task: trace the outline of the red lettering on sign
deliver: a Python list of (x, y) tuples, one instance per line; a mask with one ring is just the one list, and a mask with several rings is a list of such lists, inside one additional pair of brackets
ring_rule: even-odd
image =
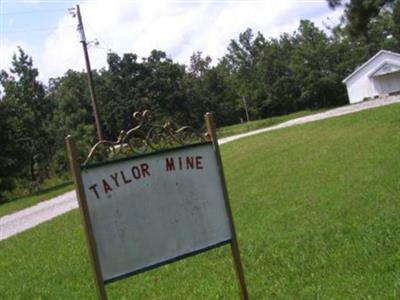
[(172, 158), (168, 158), (167, 156), (166, 161), (166, 171), (174, 171), (175, 169), (174, 159)]
[(110, 176), (114, 181), (117, 187), (119, 187), (119, 184), (117, 179), (118, 175), (118, 173), (113, 174), (115, 175), (111, 174)]
[(196, 169), (203, 169), (202, 162), (202, 156), (196, 156)]
[(112, 189), (112, 188), (105, 179), (102, 180), (104, 191), (106, 194), (114, 189)]
[(125, 174), (124, 175), (123, 171), (120, 171), (122, 179), (125, 185), (126, 184), (132, 182), (132, 180), (130, 179), (126, 179)]
[(186, 168), (189, 169), (194, 169), (194, 157), (186, 157)]
[(202, 162), (203, 157), (201, 156), (185, 156), (183, 157), (177, 157), (176, 159), (178, 164), (176, 169), (175, 165), (175, 161), (173, 157), (166, 158), (166, 171), (184, 170), (192, 170), (196, 169), (199, 170), (203, 169), (203, 160)]
[(89, 187), (89, 189), (93, 191), (96, 196), (97, 199), (99, 199), (99, 195), (96, 189), (97, 185), (98, 184), (95, 184)]
[(179, 164), (179, 169), (182, 170), (182, 158), (180, 157), (178, 158)]
[(140, 165), (143, 177), (149, 176), (151, 175), (149, 171), (149, 165), (147, 163), (143, 163)]
[(132, 169), (132, 174), (135, 179), (140, 179), (141, 175), (140, 173), (140, 169), (136, 166), (133, 166)]

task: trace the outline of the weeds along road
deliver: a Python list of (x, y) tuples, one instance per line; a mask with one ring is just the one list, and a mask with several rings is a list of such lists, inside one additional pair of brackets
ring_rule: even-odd
[[(19, 233), (34, 227), (78, 207), (75, 191), (71, 191), (64, 194), (22, 210), (0, 218), (0, 241), (6, 239)], [(293, 126), (348, 114), (385, 105), (396, 103), (400, 103), (400, 96), (394, 96), (341, 107), (324, 112), (291, 120), (277, 125), (249, 132), (220, 139), (218, 143), (223, 144), (237, 140), (246, 137), (283, 128)]]

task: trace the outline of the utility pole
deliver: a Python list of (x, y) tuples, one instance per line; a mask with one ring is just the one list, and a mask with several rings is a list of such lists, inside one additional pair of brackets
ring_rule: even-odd
[(244, 95), (242, 98), (244, 107), (245, 109), (246, 117), (248, 123), (250, 121), (248, 109), (247, 104), (245, 97)]
[[(87, 44), (83, 24), (79, 5), (76, 5), (76, 14), (78, 21), (78, 25), (77, 29), (80, 34), (80, 41), (82, 44), (84, 55), (88, 77), (88, 80), (91, 98), (92, 103), (93, 111), (98, 138), (100, 141), (105, 139), (104, 138), (101, 127), (100, 118), (98, 107), (96, 94), (95, 92), (92, 73), (90, 63), (87, 47)], [(73, 14), (74, 18), (75, 16), (74, 12)]]

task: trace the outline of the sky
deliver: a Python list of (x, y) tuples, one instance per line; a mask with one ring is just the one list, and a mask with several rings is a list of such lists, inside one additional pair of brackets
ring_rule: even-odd
[(238, 38), (239, 34), (249, 28), (255, 32), (260, 31), (266, 38), (273, 37), (277, 38), (284, 32), (292, 33), (298, 26), (301, 19), (310, 19), (323, 30), (325, 23), (331, 26), (337, 24), (342, 13), (342, 8), (331, 10), (325, 0), (216, 0), (212, 1), (198, 0), (149, 0), (145, 1), (121, 0), (89, 0), (85, 1), (53, 0), (0, 0), (0, 69), (9, 69), (13, 55), (19, 46), (33, 58), (34, 66), (39, 69), (39, 79), (45, 83), (51, 78), (62, 76), (69, 68), (80, 71), (85, 69), (82, 47), (77, 30), (77, 20), (68, 10), (79, 4), (87, 39), (92, 68), (106, 67), (106, 55), (110, 50), (121, 55), (128, 52), (136, 54), (140, 57), (147, 57), (152, 49), (164, 50), (170, 58), (177, 62), (188, 64), (193, 53), (199, 51), (211, 57), (215, 63), (226, 53), (230, 40)]

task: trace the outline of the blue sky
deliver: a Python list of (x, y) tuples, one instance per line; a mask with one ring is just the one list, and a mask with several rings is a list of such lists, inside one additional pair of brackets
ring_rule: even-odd
[(170, 58), (183, 63), (188, 63), (191, 54), (196, 51), (202, 51), (205, 55), (210, 55), (215, 62), (225, 53), (230, 40), (235, 38), (248, 27), (261, 32), (267, 37), (277, 37), (284, 32), (291, 32), (296, 29), (301, 19), (310, 19), (322, 28), (324, 22), (331, 25), (337, 23), (342, 11), (329, 9), (325, 0), (292, 1), (286, 0), (255, 0), (249, 1), (241, 0), (227, 1), (223, 0), (209, 1), (202, 0), (194, 1), (173, 1), (151, 0), (143, 1), (121, 0), (60, 1), (20, 0), (0, 0), (0, 70), (10, 67), (11, 56), (19, 44), (33, 58), (35, 66), (39, 68), (40, 79), (46, 82), (49, 78), (63, 75), (68, 69), (83, 70), (84, 64), (81, 47), (76, 29), (77, 20), (68, 13), (68, 9), (80, 4), (88, 41), (98, 39), (99, 44), (89, 49), (93, 67), (100, 68), (105, 66), (106, 54), (109, 49), (117, 53), (132, 52), (144, 58), (153, 49), (165, 50)]

